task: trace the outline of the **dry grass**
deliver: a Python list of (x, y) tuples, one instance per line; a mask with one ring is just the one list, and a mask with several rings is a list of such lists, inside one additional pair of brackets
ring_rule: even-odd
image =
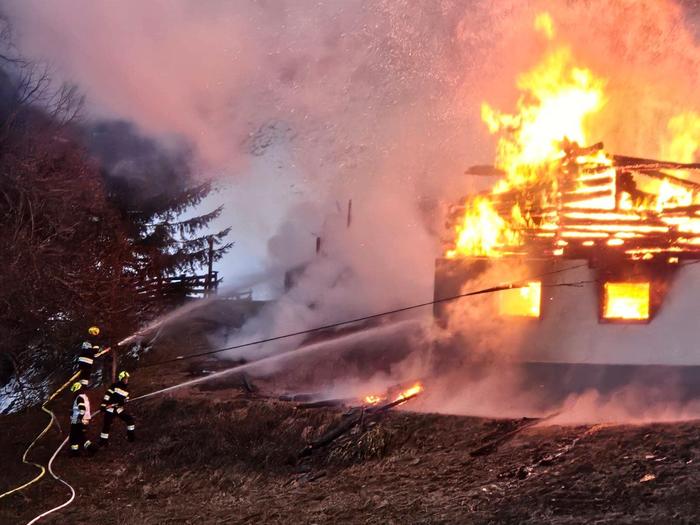
[(153, 446), (139, 460), (152, 467), (178, 469), (205, 465), (212, 470), (232, 466), (255, 471), (285, 471), (296, 464), (298, 454), (309, 439), (323, 431), (337, 416), (332, 412), (320, 410), (299, 411), (289, 404), (276, 402), (252, 403), (241, 399), (212, 404), (203, 402), (166, 400), (153, 407), (152, 412), (159, 422), (159, 426), (167, 430), (153, 438)]
[(327, 456), (327, 463), (341, 465), (346, 465), (360, 463), (369, 460), (383, 458), (388, 454), (393, 440), (393, 432), (380, 423), (376, 423), (364, 432), (359, 429), (356, 433), (350, 435), (334, 444), (329, 450)]

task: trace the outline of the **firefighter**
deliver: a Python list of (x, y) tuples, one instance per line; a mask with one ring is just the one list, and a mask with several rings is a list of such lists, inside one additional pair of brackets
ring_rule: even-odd
[(83, 387), (82, 382), (75, 382), (71, 387), (71, 392), (76, 394), (72, 405), (70, 421), (71, 425), (70, 427), (69, 444), (70, 444), (69, 453), (72, 456), (77, 456), (82, 449), (92, 454), (96, 451), (95, 447), (87, 437), (87, 427), (91, 418), (90, 407), (90, 403), (87, 395), (81, 391)]
[[(96, 355), (100, 350), (99, 346), (90, 341), (84, 341), (81, 346), (81, 350), (78, 362), (80, 374), (80, 382), (85, 386), (89, 385), (92, 369)], [(89, 335), (93, 338), (95, 338), (100, 334), (100, 329), (96, 326), (91, 326), (88, 330)]]
[(135, 439), (135, 429), (134, 418), (126, 412), (124, 406), (128, 399), (129, 393), (127, 389), (130, 375), (125, 371), (120, 371), (118, 375), (118, 379), (106, 392), (100, 407), (104, 414), (103, 427), (100, 436), (100, 446), (108, 446), (109, 432), (113, 421), (116, 416), (126, 423), (127, 436), (128, 441), (133, 442)]

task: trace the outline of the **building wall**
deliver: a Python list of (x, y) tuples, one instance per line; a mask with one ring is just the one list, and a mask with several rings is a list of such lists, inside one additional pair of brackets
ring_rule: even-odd
[[(600, 323), (599, 285), (595, 283), (578, 287), (568, 286), (550, 287), (546, 285), (597, 280), (601, 272), (588, 266), (585, 261), (531, 261), (524, 273), (520, 267), (516, 273), (510, 270), (508, 261), (452, 261), (438, 260), (436, 267), (435, 298), (445, 297), (473, 289), (477, 286), (489, 286), (529, 276), (547, 274), (539, 280), (543, 281), (541, 319), (507, 318), (502, 321), (511, 325), (517, 323), (519, 336), (514, 344), (520, 346), (512, 353), (527, 362), (647, 365), (672, 365), (677, 366), (700, 365), (700, 265), (689, 265), (679, 268), (669, 283), (668, 290), (653, 318), (646, 324)], [(449, 324), (448, 309), (459, 309), (463, 303), (456, 301), (448, 306), (444, 303), (436, 306), (435, 313), (442, 325), (461, 330), (467, 339), (471, 330), (479, 330), (475, 326), (459, 327)], [(490, 315), (499, 317), (496, 294), (491, 294), (494, 300), (483, 303), (493, 305)], [(503, 276), (501, 281), (485, 283), (478, 275)], [(577, 267), (569, 271), (553, 273), (566, 267)]]

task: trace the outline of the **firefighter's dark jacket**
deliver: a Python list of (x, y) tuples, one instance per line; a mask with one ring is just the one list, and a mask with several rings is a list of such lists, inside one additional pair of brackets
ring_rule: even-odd
[(101, 409), (111, 411), (110, 408), (122, 408), (128, 399), (129, 396), (128, 385), (122, 381), (117, 381), (107, 390), (103, 398), (103, 400), (100, 406)]
[(99, 350), (99, 346), (94, 345), (92, 347), (86, 348), (81, 347), (80, 355), (78, 361), (80, 363), (86, 365), (93, 365), (94, 361), (96, 355)]

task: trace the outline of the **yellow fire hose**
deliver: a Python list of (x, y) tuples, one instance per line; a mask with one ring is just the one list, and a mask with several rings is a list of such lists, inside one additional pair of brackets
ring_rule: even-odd
[(61, 386), (42, 404), (41, 409), (50, 416), (50, 421), (29, 445), (22, 456), (22, 463), (32, 465), (41, 470), (35, 478), (20, 486), (14, 488), (0, 495), (0, 499), (24, 489), (38, 481), (45, 475), (46, 471), (45, 467), (38, 463), (28, 461), (27, 457), (30, 451), (37, 442), (48, 432), (55, 420), (55, 414), (45, 407), (51, 401), (67, 387), (79, 377), (80, 372), (76, 372), (68, 381)]
[(42, 518), (70, 505), (74, 500), (76, 496), (76, 491), (70, 484), (55, 473), (52, 467), (54, 461), (60, 451), (65, 445), (70, 438), (66, 437), (53, 454), (48, 463), (48, 470), (52, 477), (70, 489), (71, 494), (68, 500), (53, 508), (40, 514), (27, 523), (27, 525), (31, 525), (37, 522)]
[[(50, 420), (44, 428), (29, 445), (22, 456), (22, 463), (34, 466), (41, 471), (36, 477), (20, 486), (14, 488), (4, 493), (0, 494), (0, 499), (26, 488), (40, 480), (46, 474), (46, 468), (41, 464), (29, 461), (27, 459), (28, 454), (35, 445), (49, 430), (56, 419), (55, 414), (47, 408), (47, 404), (54, 399), (64, 390), (80, 376), (80, 372), (76, 372), (73, 376), (56, 390), (41, 406), (41, 410), (50, 416)], [(108, 348), (94, 355), (98, 357), (111, 350)]]

